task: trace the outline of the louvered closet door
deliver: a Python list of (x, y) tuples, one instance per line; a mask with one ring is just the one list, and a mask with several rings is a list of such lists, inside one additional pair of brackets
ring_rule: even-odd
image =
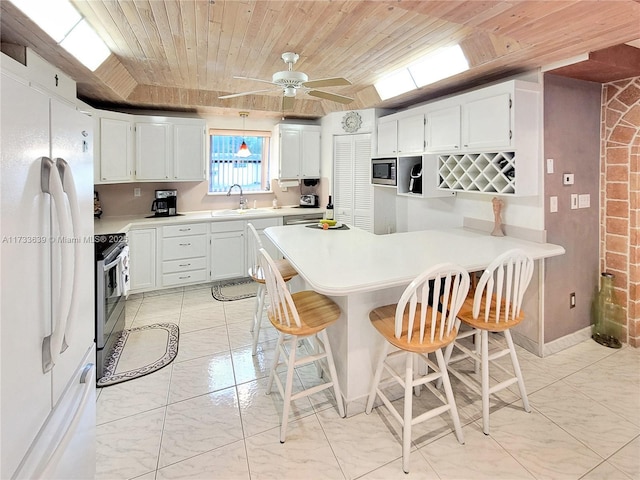
[(373, 192), (370, 183), (371, 139), (371, 134), (361, 134), (359, 135), (343, 135), (334, 137), (334, 187), (333, 191), (336, 220), (353, 225), (373, 233)]

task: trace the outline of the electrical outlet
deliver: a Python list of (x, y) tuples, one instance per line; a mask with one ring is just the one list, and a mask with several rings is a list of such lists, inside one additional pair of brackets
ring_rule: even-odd
[(570, 300), (569, 298), (570, 304), (570, 309), (575, 308), (576, 304), (576, 301), (575, 292), (571, 292), (573, 293), (570, 293)]
[(547, 160), (546, 158), (547, 166), (547, 174), (551, 174), (554, 173), (554, 159), (552, 158), (548, 158)]
[(580, 194), (578, 197), (578, 207), (581, 208), (589, 208), (590, 206), (590, 194)]
[(141, 189), (139, 188), (134, 188), (134, 197), (140, 197), (141, 195)]
[(550, 213), (554, 213), (558, 212), (558, 197), (556, 196), (550, 196), (550, 209)]

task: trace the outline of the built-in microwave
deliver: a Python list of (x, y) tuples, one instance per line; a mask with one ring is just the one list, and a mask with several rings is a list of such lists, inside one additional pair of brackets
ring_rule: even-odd
[(397, 158), (372, 158), (371, 179), (372, 184), (397, 186)]

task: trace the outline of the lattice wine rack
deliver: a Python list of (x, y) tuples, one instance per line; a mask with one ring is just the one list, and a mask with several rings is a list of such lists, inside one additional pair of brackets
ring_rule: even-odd
[(499, 152), (495, 153), (477, 153), (442, 155), (438, 155), (439, 188), (458, 191), (510, 194), (515, 194), (516, 165), (514, 152)]

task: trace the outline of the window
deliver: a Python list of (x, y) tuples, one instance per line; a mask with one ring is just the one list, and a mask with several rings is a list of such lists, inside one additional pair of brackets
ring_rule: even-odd
[[(252, 131), (245, 134), (239, 131), (225, 130), (210, 130), (210, 164), (209, 193), (215, 193), (222, 192), (226, 193), (231, 185), (236, 184), (240, 185), (244, 192), (270, 191), (269, 162), (269, 148), (270, 132), (262, 132)], [(249, 157), (238, 157), (237, 152), (244, 139), (251, 153)]]

